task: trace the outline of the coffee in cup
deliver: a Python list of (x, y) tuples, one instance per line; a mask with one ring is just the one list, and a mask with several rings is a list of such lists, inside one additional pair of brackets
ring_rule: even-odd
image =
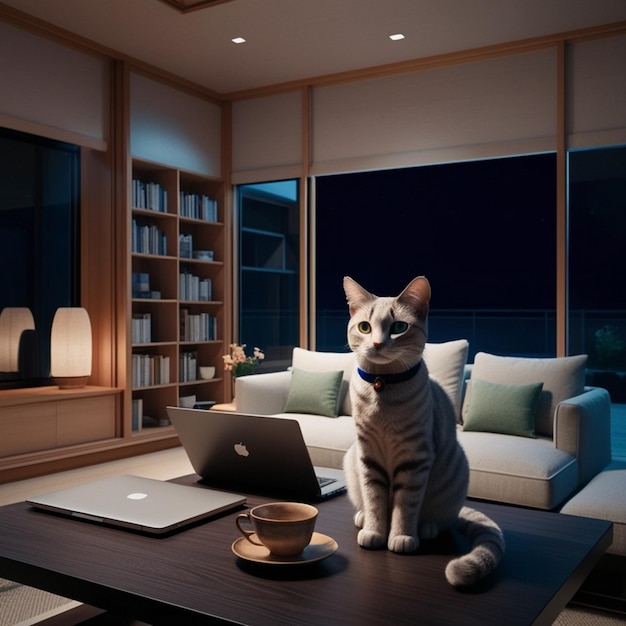
[[(317, 508), (309, 504), (290, 502), (276, 502), (256, 506), (249, 511), (238, 515), (235, 521), (238, 529), (245, 538), (254, 545), (266, 547), (273, 556), (295, 556), (301, 553), (310, 543), (318, 514)], [(242, 523), (251, 523), (252, 531), (242, 527)]]

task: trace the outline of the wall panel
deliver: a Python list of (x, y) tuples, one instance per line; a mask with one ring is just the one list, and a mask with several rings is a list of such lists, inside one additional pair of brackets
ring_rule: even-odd
[(626, 35), (622, 35), (571, 44), (567, 50), (567, 106), (566, 127), (569, 148), (576, 148), (622, 144), (626, 144)]
[(432, 162), (452, 161), (555, 150), (556, 144), (556, 48), (550, 48), (435, 69), (323, 87), (314, 88), (312, 119), (312, 173), (317, 174), (373, 167), (394, 167)]
[(277, 179), (296, 178), (301, 177), (302, 153), (302, 109), (303, 105), (302, 92), (300, 90), (233, 102), (233, 182), (238, 183)]
[(130, 109), (131, 121), (130, 140), (132, 157), (149, 160), (173, 167), (216, 177), (221, 177), (221, 105), (135, 73), (131, 73), (130, 82)]
[(106, 149), (109, 94), (109, 82), (108, 63), (105, 59), (87, 54), (0, 22), (0, 125), (18, 130), (101, 150)]

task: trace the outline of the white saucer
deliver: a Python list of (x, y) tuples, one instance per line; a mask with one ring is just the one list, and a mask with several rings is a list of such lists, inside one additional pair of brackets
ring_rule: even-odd
[[(324, 559), (335, 553), (338, 548), (337, 542), (332, 538), (314, 531), (310, 544), (305, 548), (303, 552), (295, 556), (275, 556), (271, 555), (268, 549), (262, 546), (257, 546), (249, 542), (246, 538), (241, 537), (233, 542), (232, 546), (232, 551), (239, 557), (247, 561), (258, 563), (274, 565), (297, 565), (313, 563)], [(254, 539), (257, 535), (252, 535)]]

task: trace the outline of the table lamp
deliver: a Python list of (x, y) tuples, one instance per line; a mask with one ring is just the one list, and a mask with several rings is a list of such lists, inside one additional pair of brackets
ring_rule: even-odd
[(28, 330), (35, 331), (35, 326), (33, 316), (29, 308), (25, 307), (5, 307), (0, 314), (0, 372), (19, 372), (20, 359), (19, 359), (23, 333)]
[(86, 309), (79, 307), (61, 307), (56, 312), (53, 321), (51, 335), (51, 374), (56, 384), (62, 389), (80, 388), (85, 386), (91, 373), (92, 363), (92, 340), (90, 319)]

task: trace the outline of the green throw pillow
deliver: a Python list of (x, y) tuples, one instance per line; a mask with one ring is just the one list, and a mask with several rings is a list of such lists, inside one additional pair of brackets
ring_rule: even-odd
[(535, 418), (539, 397), (543, 387), (543, 382), (516, 385), (492, 383), (481, 379), (471, 379), (470, 386), (469, 410), (464, 420), (464, 430), (471, 431), (480, 431), (528, 437), (535, 437)]
[(289, 413), (307, 413), (321, 415), (329, 417), (336, 417), (338, 413), (339, 395), (344, 371), (312, 372), (293, 368), (289, 391), (284, 412)]

